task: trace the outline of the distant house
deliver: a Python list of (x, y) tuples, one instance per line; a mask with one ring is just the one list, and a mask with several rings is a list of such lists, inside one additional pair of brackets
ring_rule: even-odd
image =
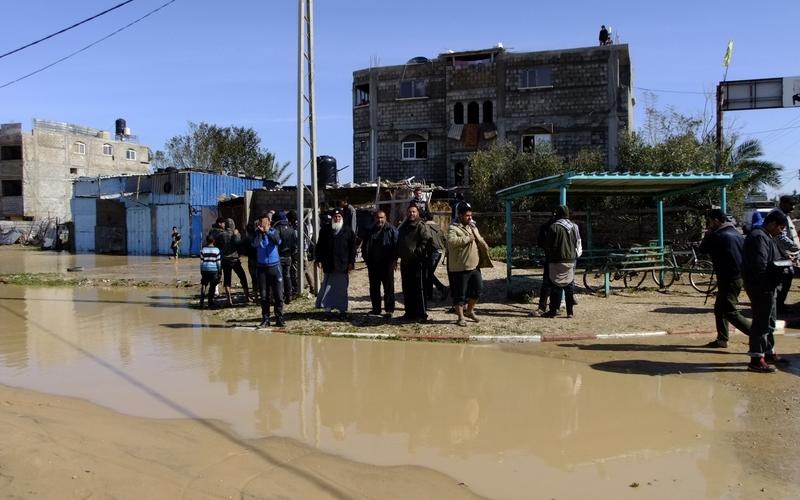
[(355, 183), (381, 179), (397, 180), (412, 177), (445, 186), (469, 185), (468, 157), (472, 152), (497, 140), (506, 140), (529, 150), (548, 142), (558, 153), (569, 156), (585, 148), (599, 149), (612, 169), (618, 164), (618, 138), (620, 131), (632, 126), (633, 107), (631, 63), (627, 44), (607, 46), (519, 53), (509, 52), (500, 46), (476, 51), (443, 53), (434, 59), (415, 57), (403, 65), (376, 67), (354, 71), (353, 76), (353, 151)]
[(246, 197), (246, 192), (263, 187), (263, 180), (189, 171), (172, 171), (145, 175), (124, 176), (100, 178), (83, 178), (75, 181), (71, 206), (74, 223), (74, 242), (76, 251), (82, 253), (117, 253), (133, 255), (170, 255), (171, 232), (174, 225), (182, 235), (181, 255), (199, 254), (203, 239), (219, 214), (220, 201)]
[(123, 120), (117, 120), (117, 129), (113, 139), (110, 132), (59, 122), (34, 119), (31, 133), (24, 133), (20, 123), (0, 124), (0, 218), (37, 219), (57, 218), (61, 221), (71, 220), (70, 201), (72, 194), (72, 182), (79, 177), (90, 177), (150, 173), (149, 147), (138, 143), (137, 137), (131, 135)]

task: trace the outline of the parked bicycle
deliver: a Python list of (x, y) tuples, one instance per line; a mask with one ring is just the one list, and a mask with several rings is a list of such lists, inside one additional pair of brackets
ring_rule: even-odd
[(591, 258), (586, 265), (583, 275), (583, 283), (587, 290), (594, 293), (605, 288), (605, 277), (607, 273), (610, 288), (620, 288), (619, 283), (622, 282), (622, 288), (639, 287), (647, 274), (643, 267), (649, 265), (652, 258), (652, 249), (648, 247), (633, 247), (628, 249), (616, 249), (603, 256)]
[[(652, 269), (650, 275), (660, 290), (665, 290), (672, 286), (676, 281), (680, 281), (683, 274), (688, 272), (688, 279), (691, 286), (697, 291), (703, 294), (710, 295), (715, 291), (717, 286), (712, 263), (707, 260), (699, 258), (695, 249), (695, 245), (691, 244), (688, 251), (676, 251), (671, 247), (666, 248), (664, 254), (664, 267), (659, 269)], [(638, 287), (645, 280), (643, 275), (640, 280)]]

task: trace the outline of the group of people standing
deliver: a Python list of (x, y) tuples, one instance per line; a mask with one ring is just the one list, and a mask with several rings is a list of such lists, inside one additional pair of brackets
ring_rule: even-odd
[[(370, 314), (392, 317), (396, 309), (395, 272), (399, 266), (404, 304), (403, 321), (425, 323), (428, 319), (427, 309), (435, 286), (444, 300), (452, 291), (453, 309), (457, 316), (456, 324), (466, 326), (465, 317), (475, 322), (479, 321), (474, 309), (479, 299), (482, 287), (480, 268), (491, 266), (487, 245), (472, 221), (472, 210), (469, 204), (462, 202), (457, 207), (457, 216), (445, 233), (433, 220), (419, 188), (408, 206), (403, 222), (396, 228), (389, 222), (386, 212), (379, 210), (374, 212), (374, 225), (361, 236), (361, 252), (367, 268), (371, 306)], [(331, 224), (322, 227), (315, 251), (315, 261), (324, 273), (324, 279), (317, 297), (316, 306), (330, 313), (336, 310), (341, 318), (347, 318), (349, 275), (354, 270), (357, 247), (357, 235), (346, 222), (341, 207), (333, 210)], [(436, 278), (435, 271), (444, 256), (447, 261), (449, 287)]]
[[(729, 339), (729, 324), (749, 336), (749, 371), (764, 373), (775, 372), (774, 365), (789, 364), (788, 360), (778, 355), (775, 349), (774, 334), (778, 312), (785, 310), (785, 302), (793, 276), (793, 266), (800, 251), (800, 241), (790, 216), (795, 204), (794, 198), (790, 196), (781, 196), (778, 207), (770, 212), (760, 225), (753, 227), (745, 239), (720, 209), (710, 210), (706, 216), (706, 233), (698, 249), (710, 255), (718, 285), (714, 309), (716, 324), (717, 338), (705, 346), (711, 348), (727, 348)], [(738, 298), (743, 288), (751, 303), (752, 319), (745, 318), (738, 309)]]

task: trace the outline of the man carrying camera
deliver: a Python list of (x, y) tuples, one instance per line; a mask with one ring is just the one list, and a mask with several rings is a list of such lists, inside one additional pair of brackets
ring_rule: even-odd
[(281, 327), (285, 326), (283, 315), (283, 278), (280, 266), (280, 259), (278, 249), (281, 242), (278, 231), (271, 227), (271, 220), (269, 216), (263, 215), (257, 220), (256, 235), (252, 243), (256, 250), (257, 267), (256, 277), (260, 293), (262, 317), (262, 321), (258, 327), (263, 328), (270, 327), (270, 309), (271, 295), (274, 300), (275, 308), (276, 326)]

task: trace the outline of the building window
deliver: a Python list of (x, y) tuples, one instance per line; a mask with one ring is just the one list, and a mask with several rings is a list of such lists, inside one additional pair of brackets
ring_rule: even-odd
[(404, 80), (400, 82), (400, 98), (417, 98), (426, 97), (426, 82), (423, 80)]
[(362, 140), (359, 142), (359, 146), (360, 152), (367, 152), (367, 141)]
[(552, 145), (552, 134), (546, 133), (540, 134), (527, 134), (522, 136), (521, 144), (523, 151), (534, 151), (538, 147), (543, 144)]
[(356, 107), (360, 106), (364, 106), (369, 104), (369, 84), (363, 84), (361, 85), (356, 85), (355, 90), (354, 99)]
[(22, 160), (22, 146), (0, 146), (0, 160)]
[(548, 67), (539, 67), (537, 68), (521, 70), (520, 88), (527, 88), (548, 87), (552, 87), (552, 68)]
[(427, 159), (427, 141), (417, 136), (411, 136), (402, 143), (402, 160), (408, 160)]
[(2, 193), (0, 193), (4, 196), (22, 196), (22, 180), (3, 180), (0, 184), (0, 189), (2, 189)]
[(70, 168), (70, 174), (73, 175), (78, 175), (78, 168)]
[(137, 156), (136, 151), (133, 149), (127, 149), (126, 154), (126, 159), (129, 160), (136, 160)]
[(73, 146), (73, 152), (77, 154), (84, 155), (86, 154), (86, 147), (85, 143), (81, 142), (75, 142)]
[(479, 107), (478, 103), (473, 101), (468, 104), (467, 109), (467, 124), (479, 124)]
[(483, 122), (488, 124), (493, 123), (493, 101), (485, 101), (483, 104)]
[(461, 102), (457, 102), (454, 106), (454, 124), (464, 124), (464, 107)]
[(107, 156), (111, 156), (113, 153), (113, 148), (111, 144), (104, 144), (102, 149), (103, 155)]

